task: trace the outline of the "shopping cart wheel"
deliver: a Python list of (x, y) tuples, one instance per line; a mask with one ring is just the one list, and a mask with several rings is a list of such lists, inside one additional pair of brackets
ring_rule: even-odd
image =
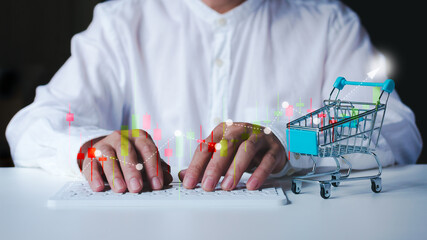
[(292, 180), (292, 184), (291, 189), (294, 194), (299, 194), (301, 191), (301, 187), (302, 183), (300, 181)]
[(371, 188), (373, 192), (377, 193), (381, 192), (382, 189), (381, 178), (377, 177), (378, 178), (372, 178), (371, 181)]
[(320, 194), (322, 198), (327, 199), (330, 197), (331, 193), (331, 184), (329, 183), (321, 183), (320, 186)]
[[(333, 179), (331, 180), (335, 180), (340, 179), (341, 175), (340, 173), (336, 173), (338, 174), (333, 174), (331, 178)], [(340, 182), (333, 182), (332, 184), (334, 187), (338, 187), (340, 184)]]

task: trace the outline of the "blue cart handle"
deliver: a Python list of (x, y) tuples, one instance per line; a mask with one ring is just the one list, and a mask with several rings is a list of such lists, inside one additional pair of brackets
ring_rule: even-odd
[(343, 89), (345, 85), (367, 86), (376, 87), (381, 87), (381, 90), (386, 92), (390, 94), (394, 89), (395, 88), (395, 84), (393, 80), (392, 79), (388, 79), (383, 82), (384, 83), (372, 82), (364, 82), (348, 81), (343, 77), (338, 77), (335, 82), (333, 86), (338, 89), (341, 90)]

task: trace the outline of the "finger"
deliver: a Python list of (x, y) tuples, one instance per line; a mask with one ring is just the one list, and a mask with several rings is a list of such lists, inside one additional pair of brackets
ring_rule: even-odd
[[(119, 150), (116, 146), (116, 151), (118, 156), (122, 172), (129, 192), (136, 193), (141, 191), (143, 186), (142, 174), (136, 167), (138, 161), (135, 149), (132, 143), (125, 143), (122, 141), (130, 141), (123, 136), (121, 142)], [(127, 130), (121, 130), (124, 131), (129, 131)]]
[(111, 188), (114, 192), (121, 193), (126, 191), (126, 184), (123, 177), (120, 167), (118, 163), (118, 159), (115, 152), (114, 148), (110, 145), (105, 144), (99, 147), (98, 147), (104, 157), (108, 158), (107, 159), (104, 163), (104, 172), (108, 182)]
[[(149, 179), (150, 183), (152, 189), (157, 190), (162, 189), (164, 182), (163, 175), (163, 171), (161, 165), (161, 161), (159, 151), (154, 143), (150, 138), (146, 138), (140, 137), (135, 139), (134, 144), (136, 151), (138, 151), (141, 156), (143, 160), (144, 169), (148, 179)], [(145, 136), (145, 133), (142, 134)]]
[(161, 160), (161, 168), (162, 168), (164, 172), (166, 172), (170, 173), (171, 169), (170, 165), (168, 165), (165, 161)]
[(219, 141), (222, 137), (222, 135), (216, 134), (215, 135), (213, 131), (204, 141), (204, 143), (200, 143), (200, 147), (197, 147), (194, 154), (191, 162), (186, 172), (185, 176), (183, 180), (183, 186), (188, 189), (194, 188), (199, 181), (200, 181), (202, 177), (206, 167), (213, 155), (215, 147), (215, 141)]
[(83, 163), (83, 169), (82, 171), (90, 186), (93, 191), (96, 192), (102, 191), (104, 188), (104, 182), (99, 168), (99, 164), (97, 160), (96, 159), (92, 159), (86, 158)]
[(213, 154), (212, 160), (210, 160), (207, 166), (203, 176), (202, 183), (202, 188), (206, 191), (213, 191), (218, 183), (221, 176), (225, 174), (226, 171), (229, 167), (237, 151), (235, 145), (239, 146), (238, 145), (239, 143), (236, 144), (235, 142), (228, 139), (221, 139), (220, 142), (221, 149)]
[(185, 176), (185, 174), (187, 170), (188, 169), (185, 169), (181, 170), (178, 174), (179, 180), (182, 182)]
[(255, 190), (259, 188), (263, 183), (265, 180), (272, 172), (278, 163), (279, 161), (279, 157), (280, 153), (278, 149), (279, 148), (273, 148), (266, 152), (266, 154), (264, 155), (260, 164), (249, 179), (246, 185), (247, 189), (251, 190)]
[(236, 154), (232, 164), (231, 164), (226, 173), (221, 185), (222, 189), (226, 190), (230, 190), (234, 189), (237, 184), (240, 180), (243, 174), (259, 151), (264, 147), (265, 147), (266, 143), (263, 137), (254, 135), (251, 135), (248, 140), (244, 141), (239, 147)]
[[(247, 133), (247, 129), (245, 127), (242, 131), (242, 128), (239, 123), (236, 123), (240, 126), (231, 128), (229, 125), (227, 128), (227, 136), (224, 136), (224, 138), (227, 138), (227, 145), (226, 156), (230, 156), (232, 158), (234, 157), (237, 151), (237, 147), (243, 142), (241, 141), (248, 139), (248, 137), (244, 138), (243, 133)], [(184, 180), (187, 169), (182, 169), (178, 174), (179, 180), (182, 181)], [(221, 146), (221, 151), (225, 151), (222, 148)], [(236, 133), (236, 130), (240, 130), (238, 131)]]
[(173, 180), (173, 178), (170, 172), (171, 172), (171, 167), (165, 161), (161, 159), (161, 167), (163, 172), (163, 176), (164, 182), (163, 187), (169, 185)]
[(173, 178), (171, 174), (171, 168), (167, 163), (162, 160), (161, 161), (161, 166), (163, 173), (163, 177), (164, 181), (163, 186), (164, 187), (170, 184), (173, 180)]
[[(165, 173), (167, 173), (172, 177), (171, 173), (171, 168), (165, 161), (161, 159), (161, 168), (163, 172), (164, 179), (166, 178)], [(147, 180), (147, 176), (145, 172), (145, 170), (141, 170), (141, 174), (143, 178), (144, 182), (150, 182), (148, 181)], [(143, 162), (142, 157), (139, 157), (138, 160), (138, 164)], [(138, 151), (137, 154), (138, 156)]]
[(163, 171), (164, 181), (163, 187), (164, 186), (166, 186), (170, 184), (173, 180), (173, 178), (171, 174), (167, 171)]
[[(172, 176), (169, 172), (170, 171), (164, 170), (163, 171), (163, 178), (164, 182), (163, 185), (163, 189), (166, 185), (167, 186), (173, 181), (173, 177)], [(147, 176), (145, 172), (143, 171), (142, 170), (142, 174), (144, 182), (148, 183), (149, 184), (150, 184), (148, 180), (147, 181)]]

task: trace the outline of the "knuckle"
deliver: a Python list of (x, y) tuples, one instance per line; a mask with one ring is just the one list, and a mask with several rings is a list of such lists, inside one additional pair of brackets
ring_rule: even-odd
[(271, 171), (262, 166), (260, 166), (256, 169), (258, 170), (258, 175), (262, 177), (263, 178), (264, 178), (270, 175)]
[(242, 144), (241, 144), (240, 148), (244, 148), (242, 149), (247, 152), (254, 153), (256, 148), (254, 141), (248, 140), (246, 141)]
[(114, 150), (115, 149), (117, 150), (115, 151), (120, 151), (122, 146), (122, 145), (120, 141), (113, 143)]
[(136, 136), (135, 141), (140, 140), (138, 141), (143, 140), (150, 140), (152, 141), (151, 135), (147, 132), (146, 131), (141, 129), (137, 129), (138, 133), (139, 138), (138, 136), (137, 138)]
[(158, 150), (152, 141), (143, 137), (138, 137), (140, 138), (136, 138), (135, 143), (135, 145), (140, 147), (144, 154), (145, 153), (154, 152)]
[(187, 172), (194, 176), (196, 176), (202, 173), (204, 169), (203, 168), (200, 164), (195, 164), (191, 166), (190, 167), (187, 171), (189, 171)]
[(279, 145), (280, 146), (276, 146), (271, 148), (274, 152), (274, 154), (273, 154), (276, 158), (276, 160), (280, 160), (278, 159), (282, 158), (282, 156), (286, 155), (286, 153), (284, 147), (283, 147)]
[(209, 147), (207, 143), (201, 143), (202, 145), (201, 152), (199, 148), (199, 150), (201, 153), (208, 154), (209, 152)]
[(101, 151), (102, 155), (111, 156), (115, 155), (115, 154), (114, 150), (110, 147), (106, 145), (102, 145), (97, 148)]
[(274, 154), (270, 152), (267, 152), (264, 156), (264, 161), (269, 161), (267, 162), (273, 163), (277, 161), (277, 156)]
[(116, 139), (116, 138), (120, 138), (121, 136), (121, 131), (119, 130), (115, 130), (114, 132), (110, 134), (110, 136)]
[(229, 139), (234, 138), (239, 135), (240, 135), (242, 131), (242, 127), (236, 126), (235, 125), (228, 127), (228, 128), (224, 135), (226, 136), (224, 137), (231, 138)]
[(140, 136), (141, 137), (136, 138), (135, 140), (135, 144), (138, 145), (142, 145), (146, 144), (146, 139), (145, 138)]
[(213, 133), (211, 133), (215, 136), (217, 136), (221, 135), (222, 137), (224, 130), (223, 132), (223, 128), (221, 124), (217, 125), (213, 130)]

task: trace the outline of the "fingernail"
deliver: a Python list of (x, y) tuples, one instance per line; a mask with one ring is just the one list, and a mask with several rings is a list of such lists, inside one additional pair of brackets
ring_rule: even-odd
[(222, 188), (226, 190), (228, 190), (232, 188), (233, 182), (233, 177), (231, 176), (226, 176), (224, 180), (222, 182)]
[(247, 183), (247, 188), (250, 189), (254, 190), (258, 188), (259, 182), (257, 178), (253, 177), (252, 178), (251, 177)]
[(158, 177), (156, 176), (157, 177), (153, 177), (152, 180), (152, 188), (155, 189), (160, 189), (162, 187)]
[(131, 190), (134, 191), (139, 191), (141, 187), (141, 185), (139, 181), (135, 178), (131, 178), (129, 183), (130, 187)]
[(213, 178), (209, 176), (209, 177), (206, 178), (203, 184), (203, 189), (208, 190), (213, 190), (214, 188), (215, 183), (214, 182)]
[(196, 183), (196, 179), (190, 175), (186, 175), (184, 178), (183, 186), (186, 188), (192, 188), (194, 187)]
[(119, 178), (115, 178), (114, 181), (114, 188), (118, 190), (121, 190), (126, 188), (126, 186), (123, 180)]

